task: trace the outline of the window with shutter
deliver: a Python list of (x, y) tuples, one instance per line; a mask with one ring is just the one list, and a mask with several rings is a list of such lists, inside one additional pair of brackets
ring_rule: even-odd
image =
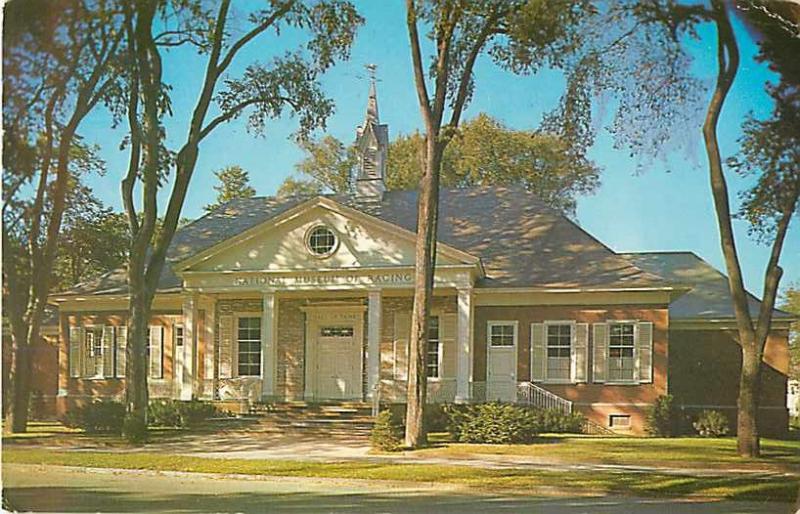
[(429, 320), (427, 344), (427, 354), (426, 358), (427, 374), (427, 378), (439, 378), (440, 374), (440, 345), (441, 341), (440, 336), (440, 325), (438, 316), (431, 316)]
[(578, 383), (587, 381), (588, 351), (588, 323), (577, 323), (573, 326), (575, 331), (572, 358), (572, 381)]
[(625, 323), (615, 322), (609, 324), (608, 343), (607, 380), (611, 382), (629, 382), (634, 380), (635, 370), (634, 352), (635, 346), (635, 323)]
[(608, 325), (605, 323), (595, 323), (593, 326), (593, 381), (597, 383), (601, 383), (606, 381), (607, 371), (607, 363)]
[(440, 377), (445, 378), (454, 378), (457, 374), (457, 347), (456, 343), (457, 333), (457, 315), (453, 313), (440, 314), (440, 332), (441, 344), (440, 342), (441, 355), (440, 360), (441, 364)]
[(102, 328), (102, 352), (101, 375), (104, 377), (114, 377), (114, 351), (115, 327), (107, 325)]
[(567, 323), (547, 323), (546, 328), (547, 362), (545, 371), (547, 380), (562, 382), (571, 380), (572, 364), (572, 348), (573, 328), (571, 324)]
[(239, 317), (237, 320), (237, 376), (260, 376), (261, 370), (261, 317)]
[(233, 357), (234, 319), (232, 315), (219, 315), (219, 378), (231, 378), (233, 369)]
[(69, 369), (70, 377), (75, 378), (81, 377), (82, 373), (82, 363), (81, 361), (83, 332), (81, 327), (74, 326), (69, 328), (69, 352), (68, 356), (69, 362)]
[(153, 379), (163, 379), (163, 326), (150, 326), (148, 332), (148, 351), (149, 373), (149, 377)]
[(115, 373), (118, 378), (124, 378), (125, 374), (126, 366), (127, 330), (127, 326), (120, 326), (116, 328), (116, 339), (115, 343), (116, 347)]
[(547, 357), (546, 353), (545, 336), (545, 325), (542, 323), (533, 323), (531, 326), (531, 381), (536, 382), (540, 382), (545, 380), (546, 366)]
[(411, 321), (411, 316), (410, 312), (394, 312), (394, 319), (394, 379), (397, 380), (407, 380), (408, 366), (408, 355), (409, 337)]
[(652, 365), (653, 357), (653, 322), (637, 322), (636, 341), (636, 379), (641, 383), (650, 383), (653, 379)]

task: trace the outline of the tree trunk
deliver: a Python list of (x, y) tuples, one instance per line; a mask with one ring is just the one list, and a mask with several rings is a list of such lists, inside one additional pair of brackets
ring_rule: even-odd
[(440, 152), (435, 134), (428, 134), (425, 156), (425, 169), (420, 183), (415, 261), (415, 291), (414, 295), (410, 341), (407, 398), (405, 444), (412, 449), (427, 445), (427, 433), (424, 421), (427, 391), (427, 345), (430, 307), (433, 287), (436, 255), (435, 251), (438, 213), (438, 203)]
[[(147, 421), (148, 389), (147, 381), (148, 377), (147, 347), (148, 343), (148, 329), (150, 314), (150, 308), (146, 298), (143, 271), (132, 271), (128, 274), (131, 294), (129, 309), (130, 314), (128, 340), (126, 350), (126, 385), (125, 389), (126, 405), (126, 414), (146, 426)], [(131, 256), (131, 269), (134, 269), (133, 263), (138, 260), (136, 268), (142, 268), (141, 258)]]
[(757, 422), (760, 387), (762, 352), (757, 351), (755, 341), (742, 341), (742, 365), (738, 401), (737, 432), (737, 449), (741, 456), (755, 457), (760, 455), (760, 442)]
[(10, 428), (12, 433), (26, 433), (28, 418), (28, 410), (30, 391), (31, 361), (30, 356), (30, 346), (26, 327), (12, 327), (12, 357), (10, 373), (11, 379), (11, 391), (7, 391), (12, 400), (9, 406), (7, 424)]

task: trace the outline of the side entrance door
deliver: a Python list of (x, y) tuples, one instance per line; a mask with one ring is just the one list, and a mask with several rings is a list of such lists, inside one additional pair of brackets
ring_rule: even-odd
[(341, 400), (348, 399), (357, 399), (361, 397), (361, 372), (360, 345), (356, 337), (353, 325), (323, 325), (318, 326), (317, 339), (317, 385), (316, 398)]
[(518, 327), (517, 322), (505, 321), (489, 321), (487, 327), (487, 401), (515, 402), (517, 393), (517, 353)]

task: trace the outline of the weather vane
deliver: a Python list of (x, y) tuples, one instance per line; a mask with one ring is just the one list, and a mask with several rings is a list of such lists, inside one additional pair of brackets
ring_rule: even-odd
[(369, 63), (364, 66), (368, 73), (370, 78), (373, 82), (377, 81), (376, 75), (377, 69), (377, 65), (372, 63)]

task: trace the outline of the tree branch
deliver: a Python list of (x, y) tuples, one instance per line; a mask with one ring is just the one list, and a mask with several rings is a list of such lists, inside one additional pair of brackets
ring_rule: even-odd
[(262, 33), (275, 23), (275, 22), (289, 11), (295, 4), (297, 0), (288, 0), (263, 22), (252, 29), (233, 44), (220, 62), (216, 72), (220, 74), (224, 72), (230, 64), (240, 49), (245, 46), (248, 42)]

